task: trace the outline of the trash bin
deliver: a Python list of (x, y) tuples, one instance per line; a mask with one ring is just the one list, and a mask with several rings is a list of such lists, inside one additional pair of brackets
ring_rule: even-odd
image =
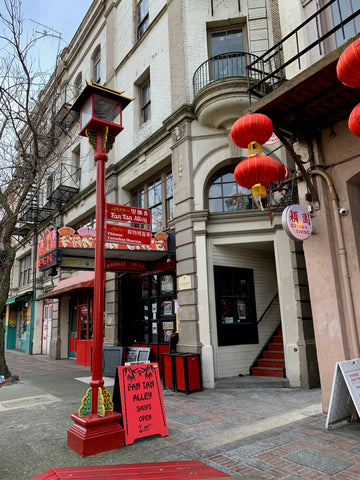
[(163, 381), (164, 387), (170, 388), (174, 391), (182, 391), (188, 394), (190, 392), (202, 389), (200, 354), (188, 353), (165, 353), (163, 356)]

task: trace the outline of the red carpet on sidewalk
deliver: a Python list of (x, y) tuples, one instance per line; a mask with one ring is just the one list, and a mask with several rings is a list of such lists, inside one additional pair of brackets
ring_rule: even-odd
[(38, 476), (32, 480), (90, 480), (96, 479), (123, 480), (198, 480), (216, 478), (226, 478), (230, 476), (203, 463), (198, 461), (180, 461), (176, 462), (170, 462), (148, 463), (81, 467), (57, 468), (49, 470)]

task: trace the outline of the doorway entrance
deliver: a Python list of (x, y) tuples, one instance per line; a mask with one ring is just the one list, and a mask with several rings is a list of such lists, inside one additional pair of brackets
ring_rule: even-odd
[(53, 302), (44, 303), (43, 307), (42, 330), (42, 336), (41, 353), (45, 355), (49, 355), (50, 351), (50, 345), (52, 330), (52, 322)]

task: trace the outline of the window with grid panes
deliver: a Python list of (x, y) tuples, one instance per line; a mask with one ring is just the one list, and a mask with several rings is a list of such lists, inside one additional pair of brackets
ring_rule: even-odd
[(140, 39), (144, 33), (145, 33), (148, 28), (149, 24), (149, 5), (148, 0), (136, 0), (137, 16), (137, 39)]
[(141, 124), (146, 122), (147, 121), (151, 118), (151, 98), (150, 83), (150, 79), (148, 79), (142, 86), (140, 89), (141, 93), (140, 98), (141, 96)]
[(100, 83), (101, 79), (101, 50), (99, 46), (95, 51), (94, 55), (93, 56), (93, 74), (94, 80), (96, 83)]
[(151, 213), (151, 227), (152, 231), (160, 231), (164, 229), (168, 226), (168, 222), (173, 218), (173, 191), (172, 172), (168, 171), (162, 173), (154, 179), (150, 181), (137, 190), (133, 192), (132, 199), (132, 204), (137, 207), (146, 208), (150, 209)]
[(27, 255), (27, 256), (21, 259), (20, 262), (20, 274), (19, 285), (22, 286), (26, 285), (30, 283), (31, 277), (31, 255)]
[(248, 210), (254, 208), (251, 190), (240, 186), (235, 182), (234, 175), (234, 166), (232, 168), (224, 171), (216, 176), (209, 187), (208, 196), (209, 208), (210, 212), (224, 212)]

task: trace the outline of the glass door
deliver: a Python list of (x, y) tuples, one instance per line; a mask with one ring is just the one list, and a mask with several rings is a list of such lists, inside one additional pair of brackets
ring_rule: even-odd
[(210, 41), (211, 57), (216, 57), (212, 64), (212, 78), (216, 80), (219, 79), (237, 76), (246, 76), (245, 61), (245, 57), (239, 54), (240, 52), (244, 52), (244, 47), (243, 32), (241, 28), (240, 29), (216, 31), (210, 34)]

